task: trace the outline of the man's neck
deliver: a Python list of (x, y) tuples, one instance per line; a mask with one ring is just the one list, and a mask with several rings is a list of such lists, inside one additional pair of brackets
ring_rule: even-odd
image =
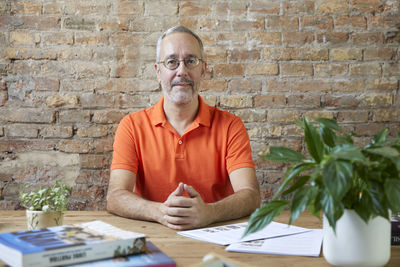
[(181, 137), (194, 120), (198, 112), (199, 104), (198, 96), (196, 95), (193, 100), (186, 104), (176, 104), (168, 100), (168, 98), (164, 96), (164, 102), (163, 107), (166, 118)]

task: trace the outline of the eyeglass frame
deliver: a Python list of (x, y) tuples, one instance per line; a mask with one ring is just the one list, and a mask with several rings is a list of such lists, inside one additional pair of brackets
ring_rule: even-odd
[[(175, 70), (180, 67), (181, 62), (184, 62), (185, 67), (187, 67), (189, 69), (193, 69), (200, 65), (200, 62), (204, 62), (205, 61), (201, 58), (196, 57), (198, 56), (191, 55), (181, 60), (178, 59), (173, 57), (168, 57), (162, 61), (157, 62), (157, 64), (158, 64), (162, 63), (166, 69), (171, 70)], [(176, 68), (171, 69), (166, 66), (166, 60), (171, 59), (176, 59), (178, 62), (178, 64)], [(185, 61), (186, 60), (190, 58), (195, 58), (198, 63), (193, 67), (192, 68), (188, 67)]]

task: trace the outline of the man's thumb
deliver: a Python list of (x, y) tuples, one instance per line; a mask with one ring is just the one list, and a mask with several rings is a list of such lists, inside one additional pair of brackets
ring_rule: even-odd
[(190, 197), (193, 198), (199, 196), (199, 193), (191, 186), (185, 184), (184, 187), (185, 192), (187, 192)]

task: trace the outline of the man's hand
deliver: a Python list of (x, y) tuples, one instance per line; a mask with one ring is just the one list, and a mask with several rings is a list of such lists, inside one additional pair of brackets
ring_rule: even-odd
[[(161, 211), (164, 215), (161, 223), (175, 230), (183, 230), (201, 227), (207, 225), (213, 221), (212, 216), (212, 206), (205, 203), (204, 202), (199, 194), (195, 191), (193, 187), (182, 183), (180, 183), (176, 189), (170, 194), (168, 198), (161, 206)], [(189, 197), (183, 196), (185, 191)]]

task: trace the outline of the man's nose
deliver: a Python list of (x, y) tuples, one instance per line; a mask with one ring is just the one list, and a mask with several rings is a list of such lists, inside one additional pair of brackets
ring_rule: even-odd
[(184, 61), (180, 61), (180, 63), (177, 69), (176, 68), (177, 74), (177, 76), (187, 76), (188, 72), (188, 69), (185, 64)]

